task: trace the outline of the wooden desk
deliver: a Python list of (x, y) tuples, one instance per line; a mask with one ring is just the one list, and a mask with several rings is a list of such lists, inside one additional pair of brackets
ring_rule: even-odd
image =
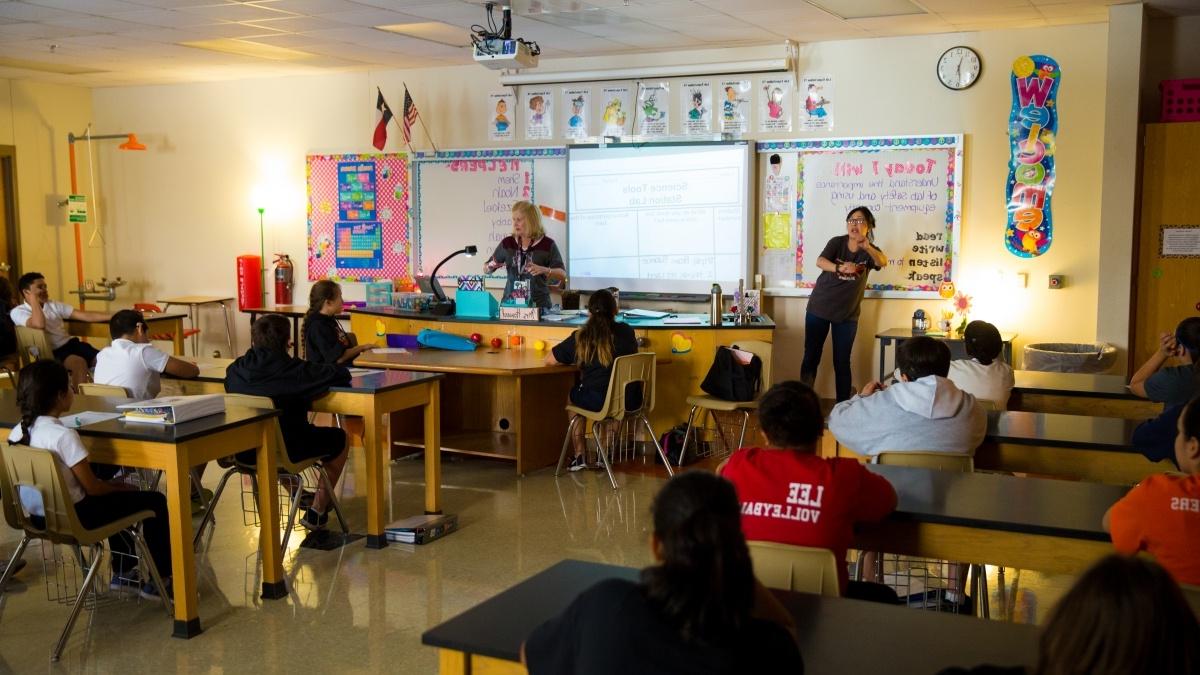
[[(150, 333), (173, 333), (174, 355), (181, 357), (184, 353), (183, 318), (187, 315), (176, 313), (163, 313), (159, 314), (147, 314), (144, 318)], [(93, 322), (74, 319), (67, 319), (66, 328), (69, 334), (80, 337), (97, 338), (105, 340), (111, 340), (111, 333), (108, 320)]]
[[(813, 675), (881, 672), (904, 673), (932, 673), (949, 666), (973, 666), (982, 663), (1031, 666), (1036, 663), (1038, 633), (1036, 627), (996, 622), (810, 594), (773, 591), (794, 619), (806, 673)], [(561, 613), (581, 591), (600, 581), (612, 578), (637, 580), (638, 569), (566, 559), (422, 634), (422, 643), (439, 649), (440, 675), (526, 673), (519, 663), (519, 646), (539, 624)], [(871, 637), (849, 649), (845, 637), (854, 633)]]
[(1127, 492), (1127, 488), (1103, 484), (976, 473), (959, 473), (898, 466), (868, 465), (870, 470), (889, 479), (900, 497), (896, 511), (881, 523), (861, 527), (855, 533), (854, 548), (946, 560), (1001, 565), (1050, 573), (1078, 575), (1098, 559), (1113, 552), (1109, 535), (1100, 527), (1104, 512)]
[[(301, 305), (273, 305), (258, 307), (246, 308), (239, 310), (249, 315), (251, 327), (258, 316), (268, 314), (279, 314), (290, 319), (293, 326), (293, 355), (299, 357), (303, 356), (300, 327), (301, 321), (308, 311), (308, 307)], [(333, 317), (338, 320), (349, 320), (349, 314), (343, 313)]]
[[(390, 495), (390, 482), (386, 476), (385, 466), (390, 459), (390, 445), (384, 431), (383, 416), (410, 410), (420, 410), (421, 440), (416, 445), (424, 450), (425, 476), (425, 510), (427, 514), (441, 513), (440, 492), (441, 474), (440, 383), (443, 376), (439, 373), (420, 373), (397, 370), (355, 376), (348, 387), (331, 387), (327, 394), (313, 402), (313, 411), (363, 417), (367, 494), (367, 547), (382, 548), (388, 546), (384, 535), (386, 503)], [(216, 359), (198, 363), (201, 375), (191, 380), (164, 377), (163, 382), (185, 394), (224, 393), (225, 372), (232, 359)]]
[[(937, 335), (930, 333), (916, 334), (909, 328), (894, 328), (875, 334), (876, 338), (879, 342), (879, 380), (883, 381), (895, 368), (895, 357), (901, 344), (906, 340), (923, 336), (930, 337), (946, 343), (951, 350), (952, 358), (966, 358), (966, 353), (963, 338), (955, 336), (952, 330), (950, 335)], [(1018, 334), (1009, 332), (1001, 332), (1002, 346), (1002, 355), (1005, 361), (1011, 365), (1013, 361), (1012, 353), (1014, 341)], [(894, 343), (895, 349), (892, 370), (885, 367), (886, 348)]]
[[(458, 352), (432, 349), (383, 354), (364, 352), (354, 363), (364, 367), (445, 373), (446, 377), (441, 389), (442, 450), (515, 461), (517, 472), (522, 475), (557, 462), (567, 428), (565, 406), (578, 370), (573, 366), (548, 366), (543, 363), (546, 353), (527, 348), (507, 350), (480, 349), (473, 352)], [(392, 415), (393, 442), (408, 445), (417, 444), (417, 419), (411, 414)]]
[(1009, 410), (1123, 418), (1143, 420), (1155, 417), (1163, 411), (1162, 404), (1139, 397), (1128, 389), (1125, 376), (1115, 375), (1068, 373), (1055, 373), (1018, 370), (1014, 372), (1015, 384), (1008, 404)]
[[(236, 356), (232, 323), (226, 303), (233, 302), (235, 298), (216, 296), (177, 296), (159, 300), (163, 305), (163, 310), (168, 310), (171, 305), (188, 305), (188, 314), (192, 328), (198, 328), (198, 316), (200, 307), (207, 304), (219, 304), (223, 313), (223, 322), (225, 329), (229, 351), (228, 354), (232, 357)], [(192, 335), (193, 357), (199, 357), (199, 333)]]
[[(89, 452), (89, 461), (160, 470), (165, 477), (173, 574), (174, 616), (173, 637), (190, 638), (202, 631), (199, 617), (191, 510), (190, 468), (223, 457), (240, 450), (256, 449), (260, 517), (263, 523), (279, 522), (276, 475), (275, 420), (279, 411), (229, 406), (226, 412), (174, 425), (139, 424), (113, 420), (77, 428)], [(263, 571), (262, 598), (275, 599), (286, 597), (278, 527), (261, 527), (259, 541)], [(13, 392), (0, 391), (0, 428), (6, 434), (20, 422), (20, 412)], [(131, 399), (76, 396), (71, 412), (115, 410), (115, 406)]]

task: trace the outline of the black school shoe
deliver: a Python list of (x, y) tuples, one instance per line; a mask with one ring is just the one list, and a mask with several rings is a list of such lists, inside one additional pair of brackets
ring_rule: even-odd
[(319, 513), (314, 509), (310, 507), (305, 509), (304, 514), (300, 520), (300, 524), (304, 527), (310, 530), (317, 530), (324, 529), (328, 523), (329, 517), (328, 513)]
[(585, 459), (584, 455), (577, 455), (573, 457), (568, 465), (567, 470), (571, 472), (579, 471), (588, 468), (588, 465)]

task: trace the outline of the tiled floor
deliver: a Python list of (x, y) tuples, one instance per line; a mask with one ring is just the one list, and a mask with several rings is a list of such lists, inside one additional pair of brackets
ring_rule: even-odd
[[(436, 652), (420, 645), (421, 632), (562, 559), (573, 558), (631, 566), (648, 565), (649, 510), (662, 471), (621, 473), (622, 490), (613, 492), (602, 472), (583, 472), (554, 479), (551, 468), (518, 480), (511, 464), (447, 458), (444, 464), (443, 504), (460, 518), (460, 531), (427, 546), (394, 545), (382, 551), (366, 550), (361, 540), (334, 552), (297, 549), (300, 537), (294, 537), (284, 562), (291, 594), (284, 600), (264, 601), (257, 597), (257, 529), (244, 526), (235, 489), (217, 507), (217, 525), (207, 550), (199, 556), (202, 634), (188, 641), (169, 638), (171, 624), (158, 605), (136, 600), (117, 603), (83, 614), (55, 672), (154, 672), (228, 673), (243, 672), (436, 672)], [(48, 669), (50, 651), (69, 609), (46, 600), (40, 549), (34, 544), (25, 556), (30, 566), (9, 587), (0, 606), (0, 672), (33, 672)], [(1019, 579), (1015, 619), (1038, 621), (1071, 581), (1022, 572)], [(394, 499), (392, 519), (418, 513), (422, 507), (422, 463), (404, 459), (391, 466)], [(359, 452), (351, 452), (356, 465), (345, 475), (343, 504), (353, 527), (362, 528), (365, 507), (354, 479), (363, 473)], [(0, 555), (9, 556), (16, 542), (15, 532), (0, 526)], [(211, 470), (205, 482), (213, 486), (218, 476)], [(1016, 570), (1007, 571), (1010, 587)]]

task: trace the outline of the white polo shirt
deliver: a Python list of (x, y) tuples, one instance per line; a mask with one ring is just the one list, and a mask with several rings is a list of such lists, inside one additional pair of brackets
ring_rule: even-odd
[[(87, 495), (70, 468), (88, 458), (88, 453), (77, 432), (67, 427), (57, 418), (49, 416), (40, 416), (35, 421), (31, 429), (29, 446), (46, 450), (52, 452), (63, 471), (72, 503), (77, 503)], [(44, 515), (44, 506), (38, 503), (39, 493), (22, 490), (21, 501), (26, 510), (35, 515)], [(14, 444), (22, 438), (22, 429), (19, 424), (11, 430), (9, 441)]]
[(994, 402), (1001, 410), (1005, 409), (1015, 382), (1013, 370), (1008, 364), (998, 359), (985, 367), (976, 358), (952, 360), (948, 377), (959, 389), (975, 396), (976, 398)]
[[(65, 320), (72, 316), (74, 310), (72, 306), (55, 301), (48, 301), (42, 306), (45, 317), (45, 333), (52, 349), (57, 349), (67, 343), (72, 337), (67, 332), (65, 326)], [(16, 326), (25, 326), (32, 315), (32, 309), (27, 301), (12, 309), (10, 315)], [(43, 355), (45, 359), (51, 355)]]
[(100, 384), (113, 385), (124, 387), (130, 391), (133, 398), (143, 400), (157, 397), (160, 391), (160, 375), (166, 368), (170, 356), (148, 343), (136, 343), (126, 339), (119, 338), (112, 341), (110, 345), (99, 352), (96, 361), (94, 381)]

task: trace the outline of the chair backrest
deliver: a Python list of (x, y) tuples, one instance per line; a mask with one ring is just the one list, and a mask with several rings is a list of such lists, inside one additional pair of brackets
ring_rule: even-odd
[(976, 400), (980, 406), (985, 412), (996, 411), (1000, 411), (1005, 410), (998, 402), (986, 399), (976, 398)]
[(1189, 605), (1197, 616), (1200, 617), (1200, 586), (1189, 585), (1180, 583), (1180, 587)]
[(840, 593), (836, 558), (831, 550), (761, 541), (747, 541), (756, 578), (768, 588), (820, 594), (829, 597), (838, 597)]
[(162, 313), (163, 311), (158, 305), (151, 303), (135, 303), (132, 308), (145, 314), (146, 313)]
[(18, 353), (19, 363), (21, 367), (40, 359), (53, 359), (54, 355), (44, 330), (22, 326), (15, 326), (18, 346)]
[(81, 383), (79, 386), (79, 393), (83, 395), (106, 397), (114, 397), (131, 398), (132, 394), (128, 389), (120, 386), (95, 383)]
[[(39, 538), (48, 539), (57, 543), (92, 543), (83, 539), (87, 531), (79, 522), (62, 470), (53, 453), (47, 450), (4, 442), (3, 447), (3, 496), (5, 517), (9, 524)], [(44, 513), (44, 527), (37, 527), (21, 505), (21, 492), (31, 490), (40, 494)]]
[(751, 353), (759, 357), (762, 363), (761, 380), (761, 387), (759, 392), (759, 396), (772, 386), (773, 382), (772, 377), (772, 361), (773, 347), (772, 343), (755, 340), (741, 340), (729, 346)]
[(883, 465), (906, 466), (954, 472), (973, 472), (973, 456), (965, 454), (932, 452), (920, 451), (894, 451), (880, 453), (877, 458), (877, 463)]
[[(264, 396), (241, 394), (225, 393), (225, 400), (226, 406), (238, 406), (262, 409), (275, 409), (275, 405), (271, 398)], [(297, 473), (304, 468), (291, 461), (288, 455), (277, 417), (274, 424), (275, 432), (276, 454), (279, 467), (290, 473)]]
[[(656, 354), (651, 352), (640, 352), (635, 354), (618, 357), (614, 360), (603, 412), (606, 418), (619, 419), (641, 412), (647, 414), (654, 409), (656, 365)], [(633, 394), (640, 390), (641, 396), (641, 405), (632, 409), (627, 406), (637, 400)], [(634, 383), (639, 383), (641, 387), (630, 387)]]

